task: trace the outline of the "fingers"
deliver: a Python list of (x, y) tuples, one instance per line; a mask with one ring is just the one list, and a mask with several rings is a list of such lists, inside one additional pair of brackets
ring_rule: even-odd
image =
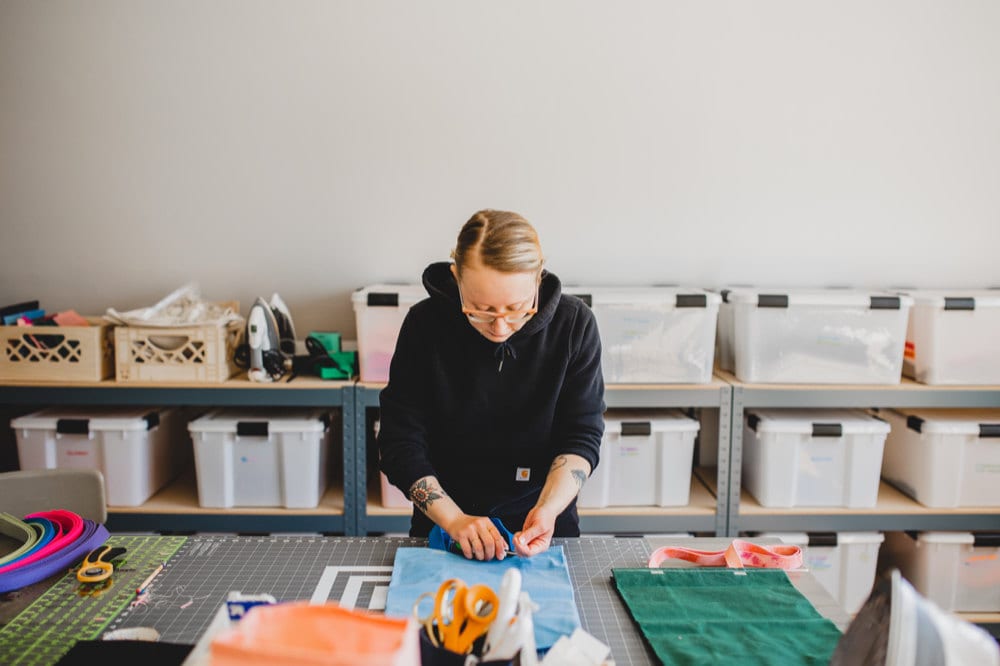
[(460, 544), (463, 554), (467, 559), (488, 560), (496, 559), (500, 560), (504, 559), (507, 548), (506, 542), (492, 522), (485, 518), (480, 518), (469, 523), (455, 538), (456, 542)]

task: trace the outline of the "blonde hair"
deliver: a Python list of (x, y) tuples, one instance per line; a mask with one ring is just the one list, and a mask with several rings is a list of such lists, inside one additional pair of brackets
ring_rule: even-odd
[(455, 262), (457, 271), (461, 274), (462, 268), (477, 260), (484, 266), (503, 273), (532, 272), (540, 274), (544, 261), (537, 232), (528, 221), (517, 213), (487, 209), (476, 212), (463, 226), (459, 233), (456, 246), (451, 255)]

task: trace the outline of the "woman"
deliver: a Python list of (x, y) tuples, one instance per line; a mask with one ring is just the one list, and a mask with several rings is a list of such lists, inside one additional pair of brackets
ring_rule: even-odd
[(515, 533), (516, 554), (527, 557), (546, 550), (554, 536), (579, 536), (575, 497), (598, 462), (604, 410), (600, 339), (593, 313), (579, 298), (562, 294), (559, 278), (543, 269), (543, 258), (536, 231), (525, 219), (515, 213), (486, 210), (478, 212), (461, 228), (451, 262), (432, 263), (423, 273), (423, 283), (431, 297), (412, 306), (403, 323), (391, 363), (388, 386), (380, 393), (381, 409), (378, 443), (382, 470), (414, 503), (410, 535), (426, 537), (435, 522), (461, 546), (464, 557), (482, 560), (504, 559), (507, 544), (489, 518), (496, 517)]

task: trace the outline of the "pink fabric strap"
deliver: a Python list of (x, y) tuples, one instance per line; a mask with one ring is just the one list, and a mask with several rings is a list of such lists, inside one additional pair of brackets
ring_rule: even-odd
[(24, 519), (43, 518), (50, 520), (57, 531), (49, 543), (27, 556), (0, 568), (0, 574), (16, 570), (58, 552), (77, 541), (84, 532), (84, 520), (78, 515), (72, 512), (63, 510), (52, 510), (28, 515)]
[(667, 559), (678, 559), (694, 563), (703, 567), (754, 568), (777, 568), (789, 570), (802, 568), (802, 554), (799, 546), (787, 545), (764, 546), (743, 540), (735, 539), (724, 551), (706, 551), (680, 547), (662, 547), (653, 552), (648, 561), (648, 568), (659, 568)]

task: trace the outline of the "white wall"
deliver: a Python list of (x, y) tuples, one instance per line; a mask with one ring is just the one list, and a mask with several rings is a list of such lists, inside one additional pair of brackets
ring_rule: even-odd
[(941, 2), (903, 0), (714, 2), (537, 0), (516, 2), (377, 0), (340, 2), (68, 0), (0, 2), (0, 303), (37, 296), (50, 309), (74, 308), (86, 314), (145, 305), (193, 278), (208, 297), (243, 301), (278, 290), (291, 307), (299, 328), (353, 329), (350, 290), (379, 280), (416, 281), (425, 263), (446, 256), (463, 221), (481, 206), (519, 210), (539, 227), (550, 268), (570, 283), (630, 283), (967, 286), (1000, 283), (1000, 4), (993, 0)]

